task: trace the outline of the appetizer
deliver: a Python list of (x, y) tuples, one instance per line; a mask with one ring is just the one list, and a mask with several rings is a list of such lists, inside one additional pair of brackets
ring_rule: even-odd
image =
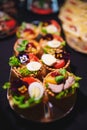
[(42, 53), (46, 53), (50, 54), (55, 55), (55, 54), (57, 51), (58, 50), (64, 49), (66, 44), (63, 38), (60, 36), (53, 34), (55, 35), (49, 34), (47, 34), (43, 36), (40, 40), (40, 45), (42, 49)]
[(48, 20), (41, 22), (40, 22), (38, 26), (40, 30), (40, 34), (44, 35), (49, 33), (52, 34), (60, 35), (61, 31), (61, 28), (59, 24), (56, 20), (52, 19), (53, 20), (50, 20), (46, 21)]
[(38, 36), (39, 32), (39, 31), (36, 25), (31, 23), (23, 22), (22, 22), (20, 26), (17, 28), (16, 35), (18, 38), (24, 38), (30, 40), (30, 39), (34, 39)]
[(42, 63), (43, 63), (48, 71), (48, 72), (51, 71), (55, 70), (56, 69), (65, 68), (69, 69), (70, 63), (70, 55), (65, 51), (61, 50), (59, 51), (54, 55), (50, 54), (46, 54), (44, 53), (41, 58)]
[(49, 73), (47, 75), (44, 79), (43, 83), (47, 93), (48, 93), (50, 99), (50, 97), (57, 99), (65, 98), (66, 97), (70, 96), (76, 92), (76, 88), (80, 87), (79, 86), (79, 83), (78, 82), (81, 78), (75, 75), (71, 72), (66, 70), (67, 69), (62, 68), (57, 70), (56, 70)]
[(9, 59), (9, 64), (11, 67), (11, 68), (17, 76), (18, 77), (22, 77), (31, 76), (40, 78), (42, 81), (42, 79), (45, 74), (45, 68), (43, 64), (41, 62), (37, 56), (32, 53), (27, 54), (23, 53), (21, 53), (17, 56), (11, 56)]
[(14, 45), (14, 53), (16, 56), (23, 52), (28, 53), (32, 53), (38, 55), (39, 51), (40, 51), (40, 47), (38, 42), (37, 41), (33, 39), (34, 40), (27, 40), (23, 38), (19, 38), (19, 40), (18, 38)]

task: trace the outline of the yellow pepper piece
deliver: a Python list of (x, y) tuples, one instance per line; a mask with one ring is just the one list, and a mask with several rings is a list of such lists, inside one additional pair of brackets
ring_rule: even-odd
[(46, 83), (49, 83), (56, 84), (55, 77), (49, 76), (45, 79)]

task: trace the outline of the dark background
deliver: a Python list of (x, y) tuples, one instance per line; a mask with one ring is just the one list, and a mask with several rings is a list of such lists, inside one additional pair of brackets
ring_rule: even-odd
[[(23, 119), (18, 115), (11, 109), (7, 100), (7, 91), (5, 90), (3, 90), (2, 85), (6, 82), (8, 82), (9, 78), (10, 71), (10, 67), (8, 64), (9, 57), (12, 56), (13, 52), (13, 46), (17, 38), (15, 34), (13, 36), (7, 37), (3, 39), (0, 39), (0, 130), (12, 129), (13, 130), (21, 130), (40, 129), (44, 128), (44, 129), (48, 128), (49, 129), (68, 130), (87, 130), (87, 55), (77, 52), (69, 47), (67, 44), (66, 49), (70, 54), (70, 56), (71, 64), (70, 64), (72, 72), (77, 75), (83, 78), (82, 79), (80, 82), (80, 87), (77, 93), (77, 97), (75, 106), (72, 111), (71, 113), (70, 113), (65, 117), (61, 119), (54, 122), (44, 124), (42, 123), (37, 123)], [(56, 20), (61, 24), (60, 20), (58, 18), (58, 13), (60, 12), (53, 13), (55, 14), (45, 15), (39, 15), (32, 12), (33, 11), (26, 10), (26, 6), (22, 7), (19, 8), (19, 5), (17, 3), (17, 11), (13, 16), (17, 21), (19, 25), (24, 21), (29, 22), (33, 22), (31, 21), (38, 20), (54, 19)], [(64, 0), (63, 1), (61, 0), (61, 3), (59, 0), (59, 6), (61, 7), (63, 4)], [(62, 35), (64, 38), (64, 35), (62, 31)]]

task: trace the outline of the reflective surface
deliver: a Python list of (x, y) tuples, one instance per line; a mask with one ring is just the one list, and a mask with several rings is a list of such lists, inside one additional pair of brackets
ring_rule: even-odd
[(64, 117), (71, 112), (75, 104), (76, 98), (76, 93), (72, 95), (62, 99), (56, 100), (57, 99), (52, 99), (50, 96), (48, 102), (44, 103), (42, 102), (37, 105), (34, 106), (29, 108), (23, 109), (18, 108), (16, 105), (13, 105), (12, 98), (12, 94), (10, 89), (8, 89), (7, 93), (7, 97), (11, 108), (21, 117), (26, 119), (29, 120), (36, 122), (44, 122), (42, 123), (48, 122), (52, 122), (56, 120), (58, 120)]

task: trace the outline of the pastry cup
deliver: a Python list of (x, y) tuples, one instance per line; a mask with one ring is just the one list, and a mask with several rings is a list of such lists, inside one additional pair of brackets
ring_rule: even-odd
[[(32, 77), (26, 77), (19, 79), (15, 80), (14, 76), (13, 75), (13, 80), (11, 80), (12, 82), (11, 81), (11, 86), (7, 91), (7, 98), (11, 107), (17, 114), (23, 118), (30, 120), (36, 121), (40, 121), (40, 120), (44, 115), (44, 103), (43, 105), (44, 99), (44, 88), (41, 81), (39, 79)], [(14, 74), (12, 73), (11, 73), (12, 75)]]
[(57, 105), (57, 100), (63, 99), (71, 96), (75, 93), (77, 88), (79, 87), (79, 83), (77, 82), (81, 79), (75, 75), (71, 72), (66, 70), (67, 69), (62, 68), (62, 69), (55, 70), (47, 74), (43, 81), (43, 84), (45, 88), (45, 92), (46, 91), (48, 95), (48, 99), (53, 102), (54, 100)]
[(39, 32), (39, 31), (36, 25), (35, 25), (31, 23), (28, 23), (24, 22), (17, 28), (16, 35), (18, 38), (24, 38), (28, 40), (33, 39), (34, 39), (38, 36)]
[(13, 71), (16, 76), (21, 78), (22, 77), (30, 76), (37, 77), (39, 79), (43, 80), (43, 78), (46, 74), (46, 70), (44, 66), (37, 56), (32, 53), (27, 54), (25, 53), (22, 54), (17, 56), (14, 56), (10, 57), (9, 62), (10, 67), (11, 65), (11, 70)]
[(40, 48), (39, 44), (36, 40), (32, 39), (34, 40), (27, 40), (23, 38), (19, 38), (19, 40), (18, 38), (14, 45), (14, 49), (13, 47), (14, 51), (14, 55), (16, 55), (16, 56), (23, 52), (28, 53), (32, 53), (36, 55), (38, 55), (40, 50)]
[(66, 44), (64, 39), (60, 36), (58, 36), (54, 34), (55, 35), (49, 34), (47, 34), (41, 38), (40, 41), (40, 45), (42, 50), (42, 54), (45, 53), (51, 54), (54, 55), (58, 49), (59, 50), (64, 49)]
[[(57, 69), (64, 68), (68, 70), (70, 70), (70, 54), (64, 50), (57, 50), (55, 55), (47, 54), (43, 54), (41, 58), (44, 65), (47, 71), (47, 73), (48, 73)], [(50, 62), (50, 64), (47, 63)]]
[(59, 24), (56, 20), (52, 19), (53, 20), (48, 20), (47, 22), (47, 20), (40, 22), (38, 26), (39, 30), (39, 32), (42, 36), (48, 34), (48, 33), (53, 34), (60, 35), (61, 33), (61, 28)]
[(25, 67), (27, 66), (20, 66), (18, 67), (12, 67), (11, 69), (15, 74), (16, 76), (20, 78), (24, 77), (29, 76), (37, 77), (38, 79), (43, 80), (43, 78), (46, 74), (45, 70), (46, 72), (45, 67), (41, 66), (40, 70), (36, 71), (30, 71)]
[[(68, 60), (66, 64), (62, 67), (58, 68), (61, 69), (59, 68), (64, 68), (68, 70), (70, 70), (70, 60)], [(46, 66), (45, 66), (47, 70), (48, 73), (52, 71), (55, 71), (57, 69), (52, 67)]]

